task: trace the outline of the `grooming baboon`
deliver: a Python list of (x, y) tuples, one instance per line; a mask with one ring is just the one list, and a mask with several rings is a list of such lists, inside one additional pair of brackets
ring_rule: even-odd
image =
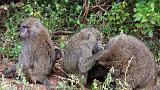
[[(114, 77), (112, 78), (117, 78), (123, 83), (127, 83), (129, 88), (129, 90), (139, 90), (141, 89), (150, 90), (152, 89), (147, 89), (155, 85), (156, 83), (156, 67), (154, 59), (152, 54), (145, 44), (143, 43), (139, 40), (132, 36), (127, 35), (123, 34), (121, 34), (117, 36), (109, 39), (109, 40), (104, 51), (101, 51), (94, 55), (97, 57), (99, 63), (104, 66), (108, 69), (112, 67), (113, 66), (117, 72), (114, 72), (117, 74), (112, 76)], [(99, 60), (98, 58), (99, 56)]]
[[(95, 63), (97, 61), (91, 61), (95, 59), (90, 59), (88, 58), (92, 57), (92, 53), (96, 53), (102, 49), (103, 49), (102, 45), (101, 44), (101, 35), (99, 31), (93, 28), (86, 28), (84, 29), (83, 29), (78, 33), (72, 37), (68, 40), (68, 44), (65, 49), (64, 52), (64, 56), (63, 65), (64, 71), (68, 73), (69, 74), (74, 74), (78, 76), (84, 75), (85, 77), (86, 78), (87, 78), (88, 70), (90, 70)], [(84, 83), (86, 84), (86, 80), (88, 79), (85, 79)]]
[[(23, 66), (24, 74), (25, 72), (26, 77), (29, 81), (43, 83), (47, 88), (49, 90), (51, 89), (51, 84), (48, 80), (47, 75), (51, 72), (52, 68), (53, 65), (54, 67), (56, 56), (58, 56), (56, 53), (57, 50), (54, 50), (54, 48), (52, 45), (51, 39), (46, 28), (43, 26), (39, 19), (29, 17), (31, 18), (28, 18), (22, 22), (20, 30), (20, 36), (22, 40), (22, 47), (21, 52), (19, 56), (17, 64), (19, 65), (19, 64)], [(12, 74), (10, 73), (15, 73), (16, 71), (16, 64), (15, 64), (7, 70), (4, 70), (3, 72), (6, 77), (7, 77)], [(59, 55), (59, 52), (58, 53)]]

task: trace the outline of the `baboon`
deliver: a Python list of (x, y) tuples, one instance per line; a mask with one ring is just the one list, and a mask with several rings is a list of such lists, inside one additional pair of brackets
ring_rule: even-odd
[(155, 61), (152, 54), (145, 44), (133, 36), (122, 34), (119, 35), (111, 38), (110, 38), (105, 48), (105, 50), (101, 51), (94, 55), (98, 58), (95, 59), (98, 59), (98, 63), (102, 65), (108, 69), (112, 67), (113, 66), (117, 72), (116, 73), (115, 71), (116, 75), (113, 74), (113, 78), (117, 78), (118, 79), (125, 85), (126, 82), (129, 89), (130, 90), (138, 90), (142, 89), (147, 90), (153, 90), (151, 89), (147, 89), (150, 88), (156, 84), (156, 68)]
[(68, 44), (65, 49), (64, 51), (63, 64), (63, 68), (66, 73), (70, 74), (74, 74), (78, 76), (79, 77), (83, 75), (84, 75), (85, 78), (84, 83), (85, 85), (86, 83), (88, 71), (89, 70), (93, 67), (96, 61), (91, 61), (95, 59), (88, 59), (93, 55), (91, 54), (96, 53), (102, 49), (103, 49), (103, 46), (101, 44), (101, 35), (99, 31), (93, 28), (85, 28), (83, 29), (78, 33), (73, 36), (68, 40)]
[(105, 82), (104, 81), (107, 75), (108, 72), (109, 74), (109, 70), (105, 69), (105, 67), (96, 62), (94, 66), (88, 71), (87, 84), (88, 86), (91, 85), (93, 80), (95, 79), (101, 82)]
[(14, 65), (8, 69), (3, 71), (3, 75), (4, 73), (5, 77), (7, 77), (11, 75), (11, 73), (15, 73), (16, 71), (16, 65), (22, 65), (23, 67), (24, 72), (27, 79), (28, 80), (32, 82), (37, 82), (42, 83), (46, 86), (48, 90), (49, 90), (53, 89), (49, 86), (52, 86), (47, 77), (51, 71), (53, 66), (54, 66), (57, 54), (56, 55), (56, 50), (54, 50), (53, 43), (52, 45), (51, 39), (46, 28), (43, 25), (39, 19), (31, 17), (29, 17), (22, 22), (20, 30), (20, 36), (22, 40), (21, 43), (22, 43), (22, 47), (20, 55), (19, 55), (17, 64)]

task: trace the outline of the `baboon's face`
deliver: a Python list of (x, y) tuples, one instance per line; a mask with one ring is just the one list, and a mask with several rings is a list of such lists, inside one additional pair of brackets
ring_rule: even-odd
[(56, 48), (54, 49), (55, 53), (55, 57), (56, 59), (60, 59), (62, 56), (62, 51), (58, 48)]
[(24, 39), (25, 38), (29, 38), (30, 34), (30, 30), (29, 32), (30, 27), (23, 25), (22, 27), (21, 25), (20, 33), (20, 37)]
[(100, 37), (101, 38), (100, 36), (99, 38), (99, 33), (96, 29), (92, 28), (87, 29), (89, 28), (81, 30), (81, 33), (84, 35), (84, 39), (88, 41), (88, 43), (90, 46), (90, 48), (93, 48), (92, 53), (94, 54), (102, 50), (103, 48), (102, 44), (101, 43)]
[(97, 41), (94, 47), (93, 46), (92, 54), (95, 54), (104, 49), (102, 45), (100, 40), (97, 40)]
[(22, 22), (20, 29), (20, 37), (23, 39), (25, 39), (36, 36), (39, 32), (39, 30), (42, 30), (39, 28), (43, 27), (43, 26), (40, 21), (39, 19), (33, 18), (28, 18)]

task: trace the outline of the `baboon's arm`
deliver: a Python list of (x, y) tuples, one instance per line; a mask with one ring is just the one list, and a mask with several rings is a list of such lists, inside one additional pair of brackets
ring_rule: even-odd
[(92, 68), (92, 67), (96, 62), (97, 61), (101, 61), (99, 60), (109, 57), (106, 55), (109, 55), (109, 51), (107, 50), (104, 50), (100, 51), (97, 53), (91, 56), (85, 60), (84, 59), (84, 64), (79, 65), (82, 67), (80, 69), (81, 73), (85, 73)]

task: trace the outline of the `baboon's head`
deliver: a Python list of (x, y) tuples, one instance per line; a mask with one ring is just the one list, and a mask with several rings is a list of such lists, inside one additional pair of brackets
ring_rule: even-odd
[(56, 60), (60, 59), (62, 56), (62, 50), (61, 49), (56, 47), (55, 49), (54, 47), (55, 55)]
[(100, 33), (100, 31), (99, 31), (94, 28), (87, 28), (83, 29), (79, 32), (82, 33), (83, 36), (85, 40), (87, 40), (89, 47), (92, 48), (92, 53), (94, 54), (103, 49), (103, 47), (101, 43), (101, 39), (102, 35)]
[(40, 31), (43, 26), (39, 19), (30, 17), (26, 19), (22, 22), (22, 23), (20, 27), (20, 36), (22, 39), (26, 39), (31, 37), (35, 37), (39, 32), (39, 29)]

